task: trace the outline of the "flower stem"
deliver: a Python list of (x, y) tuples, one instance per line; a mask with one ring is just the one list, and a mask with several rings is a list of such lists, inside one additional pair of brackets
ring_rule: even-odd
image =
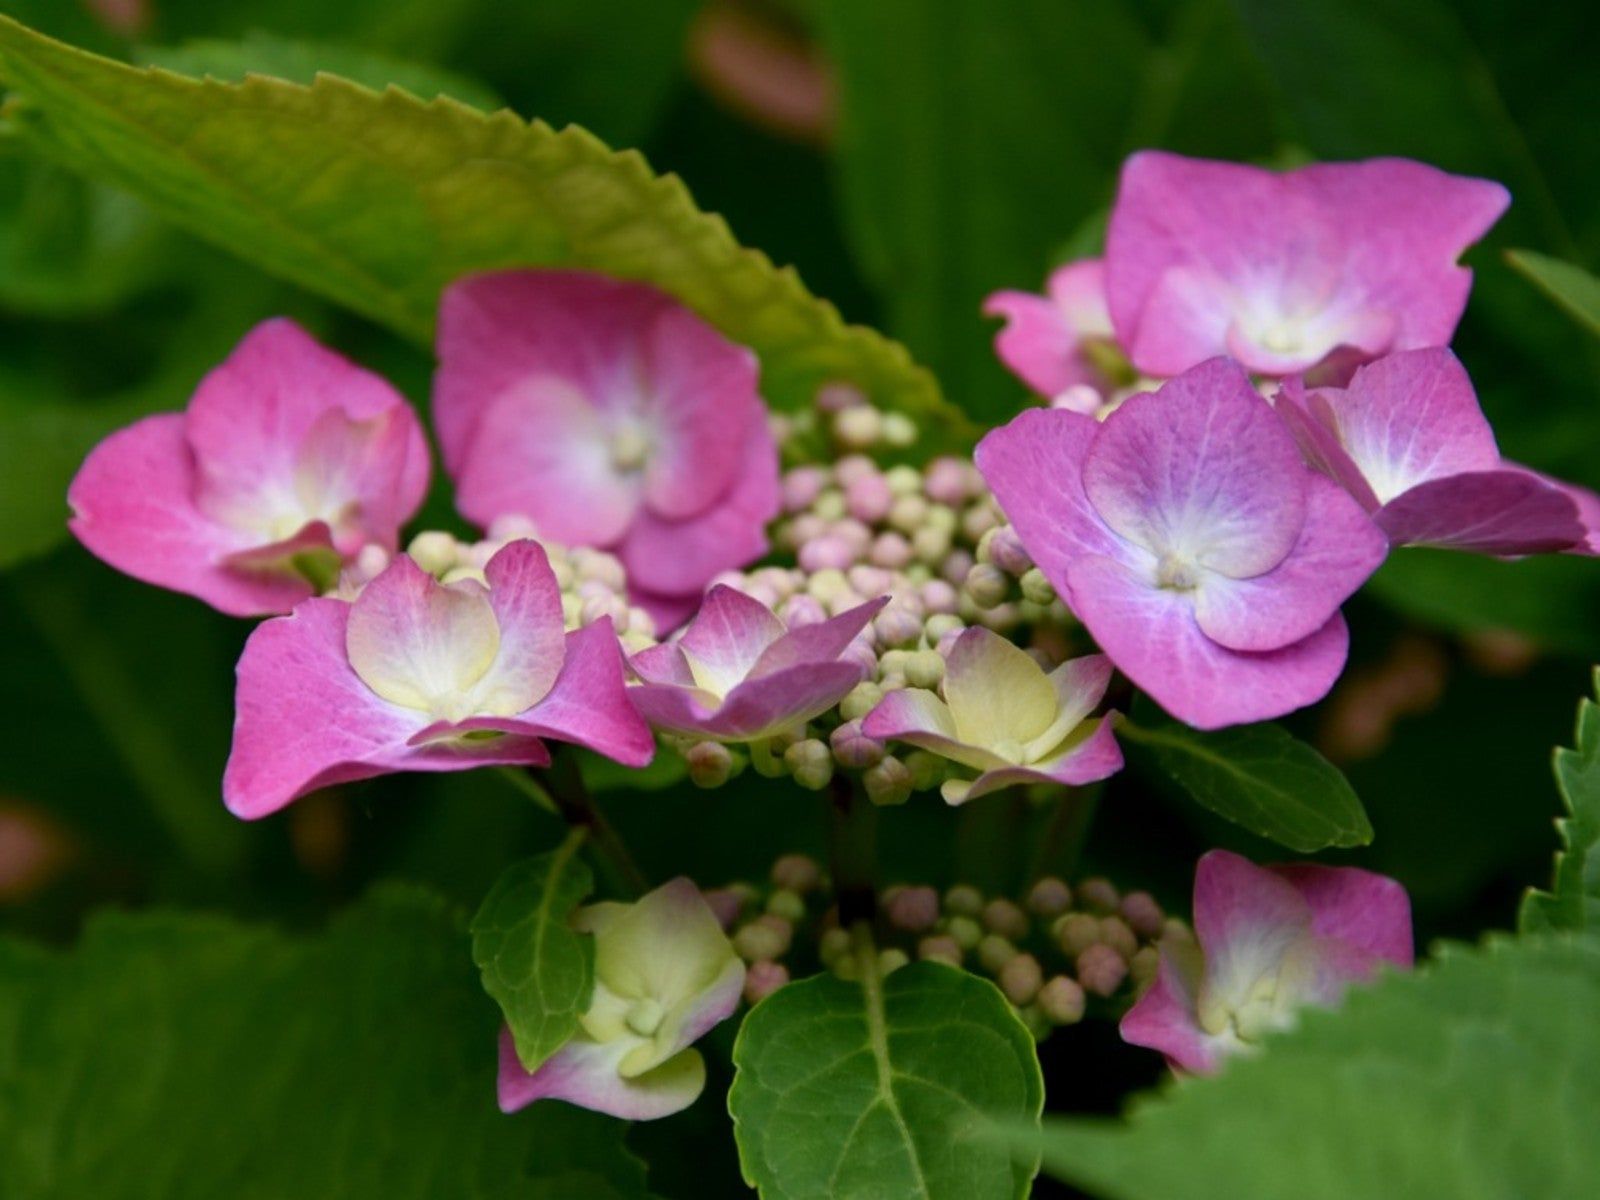
[(637, 897), (649, 890), (649, 883), (613, 827), (595, 803), (583, 781), (575, 754), (559, 746), (553, 749), (551, 765), (539, 777), (530, 772), (507, 771), (503, 772), (519, 789), (566, 822), (574, 831), (583, 830), (597, 867), (617, 890)]
[(875, 888), (877, 809), (861, 792), (855, 780), (848, 775), (836, 774), (830, 786), (830, 848), (831, 866), (841, 928), (850, 929), (857, 923), (873, 921), (876, 913), (876, 892)]

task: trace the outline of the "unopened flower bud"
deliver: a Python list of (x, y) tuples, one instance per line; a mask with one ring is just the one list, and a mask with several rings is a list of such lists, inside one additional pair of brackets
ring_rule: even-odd
[(1131, 977), (1136, 988), (1142, 988), (1155, 978), (1160, 966), (1160, 951), (1154, 946), (1145, 946), (1135, 953), (1129, 963)]
[(705, 788), (721, 787), (731, 776), (733, 764), (732, 754), (726, 745), (710, 741), (702, 741), (690, 746), (684, 756), (691, 781), (697, 786)]
[(961, 530), (966, 539), (975, 543), (989, 530), (996, 527), (999, 523), (1000, 519), (991, 506), (985, 504), (971, 507), (964, 512), (961, 519)]
[(950, 531), (929, 523), (917, 530), (912, 537), (912, 549), (917, 560), (930, 566), (938, 564), (950, 551), (952, 542)]
[(1075, 958), (1093, 945), (1097, 944), (1100, 936), (1099, 920), (1088, 913), (1069, 912), (1057, 921), (1053, 930), (1055, 938), (1063, 953), (1070, 958)]
[(798, 549), (797, 560), (801, 568), (808, 572), (817, 572), (829, 568), (843, 570), (857, 561), (857, 554), (846, 540), (830, 534), (807, 542)]
[(909, 799), (912, 789), (912, 776), (904, 763), (894, 756), (886, 755), (878, 763), (867, 770), (863, 776), (863, 783), (869, 799), (872, 803), (881, 807), (903, 804)]
[(1048, 919), (1056, 917), (1067, 911), (1071, 904), (1071, 891), (1067, 884), (1057, 877), (1049, 876), (1037, 880), (1028, 892), (1027, 903), (1029, 910), (1038, 916)]
[(765, 906), (766, 912), (782, 918), (793, 924), (802, 921), (806, 914), (805, 900), (798, 893), (780, 887), (769, 896)]
[(955, 614), (959, 605), (959, 594), (954, 586), (943, 578), (929, 580), (920, 587), (918, 594), (925, 611), (934, 614)]
[(1123, 918), (1137, 935), (1146, 939), (1153, 939), (1160, 936), (1165, 922), (1165, 915), (1160, 906), (1150, 893), (1136, 890), (1121, 897), (1120, 912)]
[(1012, 942), (999, 934), (988, 933), (981, 938), (976, 948), (979, 961), (985, 970), (992, 974), (998, 974), (1004, 967), (1018, 952)]
[(807, 790), (819, 791), (828, 786), (833, 777), (834, 759), (829, 746), (818, 739), (810, 738), (795, 743), (784, 750), (784, 763), (796, 783)]
[(1178, 917), (1168, 917), (1163, 925), (1161, 939), (1165, 940), (1170, 938), (1179, 943), (1192, 943), (1195, 939), (1193, 929)]
[(1080, 902), (1089, 908), (1105, 914), (1115, 913), (1118, 909), (1121, 898), (1117, 888), (1108, 880), (1099, 876), (1081, 881), (1075, 891)]
[(848, 383), (834, 382), (820, 386), (812, 401), (818, 410), (829, 413), (837, 413), (849, 408), (865, 404), (867, 399), (859, 389)]
[(814, 466), (799, 466), (788, 471), (783, 475), (782, 486), (783, 506), (785, 511), (792, 514), (800, 512), (810, 506), (828, 483), (828, 474), (824, 469)]
[(814, 501), (810, 510), (821, 522), (820, 529), (825, 532), (829, 524), (844, 517), (847, 512), (847, 505), (841, 490), (834, 488), (826, 488)]
[(768, 960), (753, 962), (746, 970), (744, 997), (749, 1004), (756, 1004), (789, 982), (790, 976), (787, 966)]
[(1128, 962), (1110, 946), (1097, 943), (1088, 947), (1076, 957), (1076, 972), (1079, 983), (1087, 991), (1103, 997), (1111, 996), (1128, 976)]
[(887, 482), (882, 475), (874, 473), (854, 480), (844, 488), (848, 511), (858, 521), (874, 524), (882, 520), (887, 514), (895, 498)]
[(357, 574), (364, 580), (370, 580), (382, 573), (392, 560), (392, 556), (387, 548), (377, 543), (366, 543), (358, 552), (354, 566)]
[(984, 905), (982, 894), (978, 889), (970, 885), (958, 884), (947, 890), (944, 896), (944, 906), (947, 912), (976, 918), (982, 912)]
[(1085, 1012), (1086, 998), (1083, 988), (1076, 980), (1064, 975), (1057, 975), (1049, 980), (1040, 991), (1037, 997), (1038, 1007), (1053, 1024), (1060, 1025), (1074, 1024), (1081, 1020)]
[(932, 929), (937, 923), (940, 911), (939, 898), (934, 888), (923, 886), (911, 886), (900, 889), (886, 901), (885, 908), (889, 922), (896, 928), (909, 933), (922, 933)]
[(848, 932), (839, 928), (825, 930), (819, 941), (819, 957), (824, 966), (831, 966), (841, 958), (849, 956), (851, 949), (851, 940)]
[(892, 604), (874, 618), (873, 629), (882, 644), (887, 647), (905, 647), (913, 644), (921, 637), (923, 621), (907, 608)]
[(963, 951), (970, 951), (975, 949), (984, 936), (982, 928), (972, 917), (959, 915), (947, 918), (945, 925), (945, 932), (956, 941)]
[(859, 453), (850, 453), (839, 457), (835, 462), (833, 470), (835, 478), (842, 487), (846, 487), (860, 479), (870, 476), (876, 476), (880, 474), (878, 466), (870, 456)]
[(1028, 930), (1028, 918), (1020, 907), (1008, 899), (997, 898), (990, 901), (983, 909), (983, 922), (988, 929), (997, 934), (1008, 939), (1017, 940), (1025, 936)]
[(924, 490), (930, 499), (948, 505), (960, 505), (969, 495), (969, 476), (966, 464), (959, 459), (943, 456), (930, 462), (924, 474)]
[(923, 527), (929, 503), (920, 495), (911, 494), (897, 497), (887, 516), (887, 523), (894, 529), (906, 535), (914, 535), (916, 531)]
[(961, 946), (950, 934), (936, 934), (922, 938), (918, 944), (918, 956), (921, 960), (942, 962), (958, 968), (962, 965), (964, 956)]
[(885, 753), (884, 743), (862, 733), (859, 719), (843, 723), (834, 729), (830, 735), (832, 754), (839, 765), (847, 769), (862, 770), (873, 767), (883, 760)]
[(947, 761), (940, 756), (925, 750), (914, 750), (904, 756), (903, 760), (911, 774), (913, 791), (920, 792), (931, 790), (943, 783), (946, 777)]
[(945, 673), (945, 659), (935, 650), (924, 650), (913, 653), (905, 662), (904, 673), (908, 685), (915, 688), (936, 689), (943, 680)]
[(1104, 398), (1099, 391), (1089, 385), (1080, 383), (1069, 386), (1051, 398), (1049, 407), (1075, 412), (1086, 415), (1094, 415), (1104, 402)]
[(787, 953), (792, 939), (792, 926), (786, 921), (768, 913), (740, 927), (733, 936), (732, 943), (735, 950), (747, 963), (777, 959)]
[(884, 414), (882, 430), (882, 440), (891, 448), (903, 449), (914, 445), (918, 437), (918, 428), (911, 418), (902, 413), (892, 412)]
[(771, 882), (777, 887), (804, 895), (816, 888), (820, 882), (821, 870), (816, 860), (805, 854), (786, 854), (775, 860), (770, 873)]
[(965, 629), (965, 624), (958, 615), (944, 613), (936, 613), (924, 621), (924, 637), (936, 646), (947, 636), (957, 635)]
[(939, 566), (939, 573), (942, 579), (956, 588), (961, 587), (976, 560), (970, 552), (960, 547), (954, 547)]
[(702, 893), (704, 900), (713, 913), (724, 930), (731, 928), (743, 911), (746, 898), (741, 891), (730, 887), (715, 889)]
[(1054, 587), (1039, 568), (1033, 567), (1022, 574), (1019, 584), (1023, 597), (1031, 603), (1046, 607), (1057, 598)]
[(877, 958), (877, 966), (880, 977), (885, 977), (909, 963), (911, 958), (905, 951), (896, 947), (889, 947), (879, 951)]
[(1006, 574), (993, 564), (977, 563), (969, 572), (964, 583), (964, 591), (980, 609), (992, 609), (1003, 602), (1010, 589), (1010, 581)]
[(849, 692), (839, 704), (840, 715), (847, 721), (859, 721), (865, 718), (883, 698), (883, 690), (876, 682), (864, 681)]
[(1129, 925), (1120, 917), (1112, 916), (1101, 919), (1099, 939), (1102, 943), (1111, 947), (1126, 959), (1131, 959), (1138, 949), (1138, 940)]
[(879, 440), (883, 431), (883, 418), (879, 411), (865, 404), (851, 406), (835, 413), (832, 423), (833, 434), (838, 443), (848, 449), (859, 450), (871, 449)]
[(416, 535), (407, 546), (406, 552), (424, 571), (437, 576), (441, 576), (460, 562), (458, 543), (450, 534), (440, 531), (426, 531)]
[(1034, 564), (1013, 527), (1006, 525), (994, 528), (984, 539), (990, 562), (1013, 577), (1020, 577), (1033, 568)]
[(1042, 967), (1032, 954), (1022, 953), (1014, 956), (1001, 968), (997, 982), (1007, 998), (1014, 1005), (1021, 1007), (1032, 1002), (1041, 989), (1043, 982)]

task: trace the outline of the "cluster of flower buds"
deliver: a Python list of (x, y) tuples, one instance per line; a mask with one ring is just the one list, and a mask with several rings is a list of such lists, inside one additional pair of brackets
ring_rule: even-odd
[[(570, 631), (609, 616), (626, 650), (633, 652), (656, 644), (656, 623), (645, 609), (629, 603), (625, 568), (615, 555), (589, 547), (567, 547), (540, 538), (532, 521), (516, 516), (496, 518), (481, 541), (466, 542), (445, 531), (429, 530), (415, 534), (403, 551), (427, 572), (446, 585), (468, 577), (483, 581), (486, 564), (507, 543), (527, 537), (541, 542), (560, 588), (564, 625)], [(393, 557), (382, 546), (368, 543), (342, 572), (334, 596), (351, 602), (389, 563)]]
[[(1188, 924), (1167, 915), (1147, 891), (1122, 892), (1105, 878), (1088, 878), (1073, 887), (1056, 877), (1038, 879), (1021, 903), (960, 884), (942, 894), (927, 885), (896, 885), (885, 890), (877, 900), (878, 970), (885, 975), (914, 960), (932, 960), (991, 976), (1036, 1037), (1043, 1039), (1055, 1027), (1080, 1022), (1094, 999), (1111, 1011), (1125, 1007), (1156, 976), (1163, 937), (1187, 943), (1194, 938)], [(736, 884), (705, 893), (708, 904), (729, 931), (734, 948), (747, 965), (745, 998), (753, 1004), (790, 981), (792, 971), (809, 969), (812, 949), (818, 964), (845, 979), (855, 978), (861, 968), (847, 931), (839, 926), (826, 878), (816, 861), (803, 855), (785, 855), (773, 865), (769, 887)]]

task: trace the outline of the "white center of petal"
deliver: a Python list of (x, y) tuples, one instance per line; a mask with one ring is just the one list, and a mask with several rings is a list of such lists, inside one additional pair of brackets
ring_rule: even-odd
[(1257, 1043), (1269, 1033), (1287, 1028), (1294, 1023), (1296, 1010), (1309, 999), (1312, 970), (1310, 943), (1303, 938), (1292, 945), (1276, 964), (1231, 989), (1218, 987), (1209, 976), (1201, 986), (1197, 1006), (1197, 1016), (1202, 1029), (1214, 1036), (1228, 1034), (1245, 1043)]
[(1006, 739), (994, 744), (990, 749), (993, 754), (1011, 763), (1020, 764), (1026, 761), (1027, 755), (1024, 745), (1016, 740)]
[(659, 1000), (652, 997), (636, 1000), (629, 1008), (625, 1018), (627, 1025), (635, 1034), (646, 1038), (653, 1037), (659, 1028), (665, 1013), (664, 1007)]
[(618, 472), (628, 472), (640, 470), (647, 464), (652, 448), (652, 442), (644, 426), (635, 419), (625, 419), (614, 428), (609, 438), (608, 445), (611, 464)]
[(696, 687), (714, 697), (719, 701), (724, 700), (729, 692), (743, 680), (743, 674), (720, 665), (706, 662), (684, 647), (682, 654), (688, 665)]
[(1158, 587), (1169, 590), (1188, 592), (1198, 587), (1200, 580), (1200, 569), (1185, 557), (1169, 552), (1161, 557), (1156, 566), (1156, 583)]
[(359, 677), (378, 696), (391, 703), (427, 714), (433, 720), (458, 721), (472, 715), (482, 715), (475, 690), (496, 662), (500, 647), (500, 629), (484, 588), (473, 581), (436, 587), (426, 596), (427, 618), (409, 626), (352, 619), (347, 638), (348, 659)]

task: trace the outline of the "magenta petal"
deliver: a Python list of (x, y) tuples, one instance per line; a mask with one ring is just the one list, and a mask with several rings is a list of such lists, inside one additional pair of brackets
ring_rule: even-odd
[(565, 660), (550, 692), (530, 709), (514, 718), (529, 734), (580, 744), (627, 766), (642, 767), (652, 761), (655, 745), (650, 730), (631, 700), (631, 691), (626, 685), (621, 647), (608, 617), (565, 635)]
[(712, 709), (704, 701), (705, 693), (677, 687), (651, 684), (638, 685), (629, 692), (637, 708), (652, 726), (682, 734), (731, 741), (752, 740), (811, 719), (835, 705), (862, 680), (863, 668), (855, 663), (831, 662), (800, 665), (740, 684), (731, 691), (720, 706)]
[(1209, 574), (1196, 593), (1195, 616), (1202, 633), (1229, 649), (1247, 651), (1275, 650), (1314, 634), (1385, 560), (1388, 540), (1356, 502), (1333, 482), (1308, 472), (1308, 505), (1300, 539), (1282, 563), (1264, 574), (1243, 580)]
[(1217, 1052), (1198, 1024), (1196, 997), (1200, 986), (1198, 974), (1188, 968), (1199, 966), (1198, 955), (1189, 955), (1193, 962), (1180, 962), (1181, 951), (1164, 943), (1156, 978), (1121, 1020), (1118, 1031), (1125, 1042), (1161, 1052), (1174, 1068), (1198, 1074), (1211, 1073), (1217, 1066)]
[(222, 612), (240, 617), (286, 612), (313, 591), (304, 579), (226, 567), (226, 557), (250, 549), (249, 537), (212, 521), (195, 507), (193, 455), (185, 439), (183, 415), (163, 414), (143, 419), (109, 436), (91, 451), (69, 487), (68, 499), (74, 514), (69, 523), (72, 532), (92, 553), (117, 569), (140, 580), (195, 596)]
[(753, 679), (796, 665), (836, 660), (869, 623), (889, 602), (889, 597), (883, 596), (868, 601), (830, 619), (789, 631), (767, 646), (749, 672)]
[(1074, 564), (1071, 576), (1070, 605), (1111, 660), (1169, 713), (1198, 728), (1209, 729), (1274, 718), (1314, 702), (1326, 694), (1343, 668), (1348, 645), (1348, 632), (1342, 617), (1336, 614), (1311, 636), (1275, 651), (1255, 653), (1229, 650), (1204, 635), (1196, 621), (1192, 603), (1184, 596), (1150, 586), (1116, 561), (1089, 556)]
[(1037, 393), (1049, 398), (1078, 383), (1098, 387), (1103, 383), (1098, 370), (1081, 352), (1081, 342), (1088, 337), (1110, 337), (1110, 319), (1105, 307), (1103, 263), (1096, 259), (1065, 264), (1050, 276), (1046, 297), (1017, 291), (999, 291), (986, 299), (982, 309), (986, 315), (1003, 317), (1007, 324), (995, 337), (995, 350), (1002, 363)]
[(648, 647), (631, 656), (628, 661), (635, 675), (643, 682), (687, 688), (693, 688), (697, 686), (691, 669), (679, 643), (673, 640)]
[(1280, 864), (1269, 869), (1295, 886), (1311, 907), (1313, 932), (1322, 938), (1336, 939), (1384, 961), (1407, 968), (1413, 964), (1414, 954), (1410, 901), (1404, 888), (1394, 879), (1356, 868), (1329, 867), (1315, 864)]
[(501, 1112), (513, 1113), (540, 1099), (560, 1100), (625, 1120), (654, 1120), (681, 1111), (697, 1098), (704, 1084), (703, 1066), (698, 1074), (686, 1073), (666, 1086), (651, 1086), (653, 1073), (629, 1079), (620, 1075), (620, 1061), (634, 1044), (626, 1039), (600, 1044), (578, 1035), (545, 1061), (537, 1071), (531, 1073), (521, 1066), (509, 1029), (502, 1028), (499, 1040), (498, 1101)]
[(1576, 501), (1566, 490), (1529, 472), (1510, 468), (1472, 472), (1425, 481), (1394, 498), (1373, 516), (1393, 544), (1442, 546), (1494, 555), (1512, 556), (1567, 550), (1584, 542), (1587, 532)]
[(1207, 982), (1224, 993), (1248, 991), (1249, 984), (1266, 971), (1276, 972), (1290, 948), (1312, 930), (1312, 914), (1308, 901), (1293, 884), (1271, 870), (1228, 851), (1214, 849), (1201, 857), (1196, 869), (1193, 912), (1195, 935), (1204, 954)]
[(979, 469), (1035, 562), (1060, 592), (1064, 590), (1068, 563), (1079, 554), (1098, 554), (1120, 559), (1127, 554), (1122, 542), (1109, 531), (1085, 493), (1082, 481), (1084, 462), (1101, 426), (1090, 416), (1056, 409), (1030, 409), (983, 437), (974, 456)]
[(1083, 461), (1083, 489), (1097, 512), (1116, 533), (1160, 557), (1171, 552), (1207, 568), (1237, 577), (1255, 576), (1278, 564), (1296, 543), (1305, 514), (1305, 471), (1295, 441), (1235, 362), (1214, 358), (1165, 383), (1157, 392), (1134, 395), (1107, 418)]
[(544, 763), (548, 755), (539, 743), (517, 738), (411, 747), (410, 740), (430, 723), (425, 714), (385, 703), (351, 669), (344, 649), (351, 605), (333, 599), (310, 599), (298, 606), (290, 616), (268, 620), (252, 632), (239, 661), (233, 745), (223, 778), (223, 798), (231, 812), (248, 819), (263, 817), (318, 788), (401, 770), (441, 771), (491, 764)]
[(716, 676), (740, 679), (745, 677), (768, 648), (784, 635), (785, 625), (765, 604), (733, 588), (719, 584), (708, 593), (697, 614), (679, 640), (681, 648)]
[(561, 591), (542, 545), (526, 538), (504, 544), (484, 567), (489, 590), (488, 600), (499, 627), (499, 651), (489, 679), (479, 688), (486, 691), (497, 681), (503, 681), (506, 689), (537, 697), (546, 695), (559, 675), (568, 643), (564, 630)]
[(1097, 725), (1090, 735), (1063, 755), (1031, 766), (1008, 767), (984, 771), (972, 784), (965, 794), (964, 802), (1012, 786), (1029, 783), (1054, 783), (1069, 786), (1082, 786), (1108, 778), (1122, 769), (1124, 760), (1114, 735), (1114, 714), (1108, 714)]
[(1325, 396), (1321, 394), (1309, 395), (1296, 379), (1290, 379), (1275, 398), (1275, 409), (1295, 438), (1307, 463), (1342, 487), (1368, 512), (1374, 512), (1383, 504), (1341, 443)]

